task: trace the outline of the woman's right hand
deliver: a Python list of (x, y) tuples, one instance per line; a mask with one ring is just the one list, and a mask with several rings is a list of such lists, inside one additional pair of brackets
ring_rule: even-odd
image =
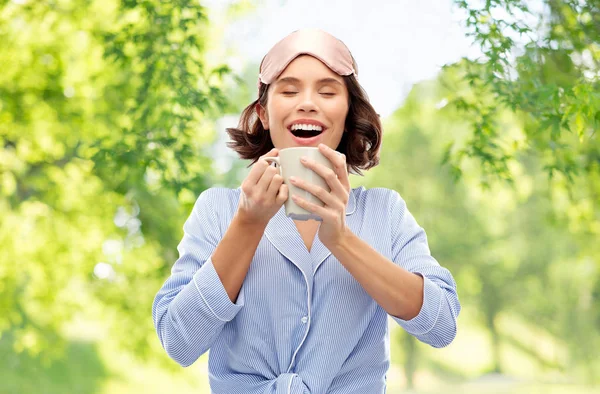
[(270, 165), (263, 157), (277, 157), (279, 152), (275, 147), (271, 151), (260, 157), (242, 183), (238, 209), (236, 214), (240, 220), (246, 223), (251, 223), (260, 224), (266, 226), (271, 218), (275, 215), (288, 197), (288, 186), (284, 184), (278, 168)]

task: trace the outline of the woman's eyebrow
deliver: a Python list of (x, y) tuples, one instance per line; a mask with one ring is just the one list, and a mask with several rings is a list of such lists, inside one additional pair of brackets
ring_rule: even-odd
[(329, 78), (324, 78), (317, 81), (319, 85), (320, 84), (332, 83), (337, 84), (343, 86), (341, 82), (338, 80), (334, 78), (328, 77)]
[(285, 77), (278, 79), (275, 83), (275, 85), (279, 85), (287, 83), (295, 84), (299, 84), (300, 82), (300, 80), (294, 77)]
[[(299, 84), (303, 83), (297, 78), (293, 77), (284, 77), (276, 81), (276, 84), (291, 83), (295, 84)], [(329, 77), (328, 77), (317, 80), (317, 84), (335, 83), (334, 84), (342, 85), (342, 83), (336, 79)]]

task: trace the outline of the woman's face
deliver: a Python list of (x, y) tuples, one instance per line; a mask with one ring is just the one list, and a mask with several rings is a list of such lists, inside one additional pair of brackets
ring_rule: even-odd
[(264, 128), (269, 130), (270, 136), (274, 147), (280, 149), (291, 147), (304, 146), (316, 147), (321, 142), (333, 149), (337, 148), (344, 132), (345, 121), (349, 106), (348, 93), (343, 79), (319, 60), (309, 55), (302, 55), (293, 60), (286, 68), (276, 81), (269, 86), (266, 110), (258, 104), (257, 110)]

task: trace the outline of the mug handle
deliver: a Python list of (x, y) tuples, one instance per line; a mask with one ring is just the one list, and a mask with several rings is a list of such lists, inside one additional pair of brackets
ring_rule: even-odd
[(283, 176), (279, 157), (264, 157), (263, 159), (267, 161), (269, 163), (274, 162), (277, 164), (276, 168), (278, 168), (279, 172), (280, 175)]

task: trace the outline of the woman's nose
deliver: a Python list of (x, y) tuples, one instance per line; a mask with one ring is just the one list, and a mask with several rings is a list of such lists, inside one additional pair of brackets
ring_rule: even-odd
[(307, 91), (308, 92), (304, 92), (301, 96), (301, 100), (298, 106), (298, 109), (307, 112), (315, 112), (318, 110), (318, 106), (316, 104), (312, 93)]

